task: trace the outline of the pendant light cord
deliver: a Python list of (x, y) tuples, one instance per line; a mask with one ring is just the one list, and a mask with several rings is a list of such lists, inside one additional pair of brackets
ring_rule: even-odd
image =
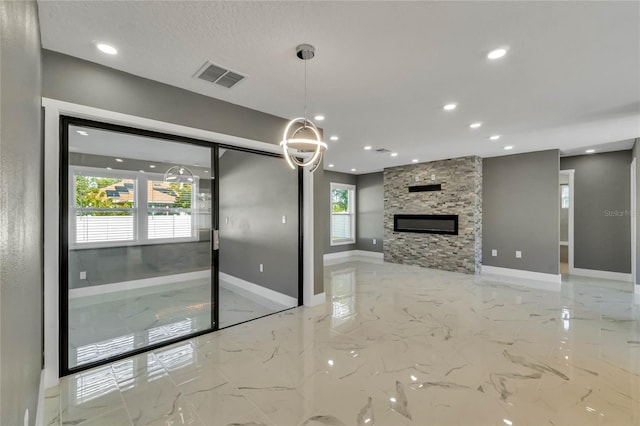
[(305, 59), (304, 62), (304, 71), (305, 69), (304, 76), (304, 127), (306, 127), (307, 121), (307, 59)]

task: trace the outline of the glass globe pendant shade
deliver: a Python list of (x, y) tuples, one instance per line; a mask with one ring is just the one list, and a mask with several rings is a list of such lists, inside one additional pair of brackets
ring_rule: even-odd
[(170, 183), (194, 183), (194, 175), (192, 171), (186, 167), (181, 165), (173, 166), (166, 171), (164, 177), (164, 181)]

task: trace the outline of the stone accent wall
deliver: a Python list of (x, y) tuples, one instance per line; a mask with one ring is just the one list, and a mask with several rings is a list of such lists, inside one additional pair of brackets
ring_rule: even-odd
[[(471, 274), (480, 273), (482, 246), (482, 158), (475, 156), (394, 167), (384, 169), (384, 261), (389, 262), (416, 265), (424, 267)], [(458, 214), (458, 235), (399, 232), (393, 232), (394, 214)], [(409, 193), (408, 186), (442, 184), (442, 191)]]

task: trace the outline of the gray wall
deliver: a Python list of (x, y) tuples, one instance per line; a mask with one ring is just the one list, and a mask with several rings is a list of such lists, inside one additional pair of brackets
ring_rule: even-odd
[[(176, 124), (277, 144), (286, 123), (285, 119), (143, 78), (90, 62), (55, 52), (43, 50), (42, 96)], [(324, 226), (322, 222), (314, 221), (314, 283), (315, 295), (323, 291), (323, 266), (322, 257), (324, 250)], [(323, 187), (322, 170), (317, 170), (314, 177), (314, 204), (317, 210), (319, 201), (323, 198)]]
[[(356, 231), (357, 239), (357, 249), (361, 250), (377, 252), (383, 252), (384, 218), (384, 201), (383, 172), (357, 175), (356, 204), (357, 213), (356, 218), (357, 229)], [(376, 239), (376, 244), (373, 244), (373, 239)]]
[(0, 180), (1, 184), (0, 234), (0, 425), (22, 425), (25, 409), (29, 409), (31, 425), (35, 420), (38, 392), (43, 352), (42, 335), (43, 213), (42, 153), (40, 93), (41, 69), (41, 49), (37, 7), (35, 1), (4, 2), (0, 3), (1, 101), (0, 108)]
[[(559, 177), (559, 150), (548, 150), (537, 152), (489, 158), (483, 159), (483, 224), (482, 261), (484, 265), (553, 274), (559, 274), (559, 199), (558, 195)], [(515, 250), (522, 250), (522, 259), (515, 258)], [(498, 257), (491, 257), (491, 249), (498, 249)]]
[(84, 60), (48, 50), (43, 50), (43, 68), (42, 95), (46, 97), (162, 121), (271, 143), (279, 143), (286, 121), (282, 118), (261, 112), (130, 74)]
[[(321, 216), (325, 231), (322, 237), (324, 242), (324, 253), (327, 254), (353, 250), (357, 249), (357, 243), (331, 246), (330, 239), (330, 222), (331, 218), (330, 205), (330, 189), (331, 183), (340, 183), (353, 185), (357, 185), (357, 176), (344, 173), (328, 171), (324, 171), (323, 193), (324, 195), (323, 199), (315, 210), (316, 214)], [(356, 209), (358, 208), (357, 199), (356, 201)], [(356, 216), (356, 227), (358, 219)], [(357, 237), (357, 228), (356, 230), (356, 239)]]
[[(298, 172), (290, 169), (285, 162), (277, 158), (237, 151), (227, 150), (219, 159), (220, 232), (220, 271), (233, 276), (293, 297), (298, 298)], [(258, 271), (261, 262), (264, 266), (264, 272)], [(282, 224), (282, 215), (287, 217), (286, 224)]]
[(630, 150), (561, 158), (560, 163), (563, 170), (574, 169), (574, 267), (578, 268), (625, 273), (631, 273), (630, 222), (630, 164), (633, 156)]
[[(206, 270), (211, 268), (211, 253), (209, 240), (200, 242), (170, 243), (135, 246), (124, 246), (104, 248), (69, 250), (69, 288), (72, 289), (126, 281), (159, 277), (169, 275)], [(80, 271), (86, 272), (86, 279), (80, 280)]]

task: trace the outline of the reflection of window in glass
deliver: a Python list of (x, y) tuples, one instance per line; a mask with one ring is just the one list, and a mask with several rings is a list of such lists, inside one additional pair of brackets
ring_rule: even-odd
[(100, 176), (81, 174), (74, 174), (74, 182), (75, 238), (75, 243), (90, 243), (114, 241), (129, 241), (134, 240), (135, 200), (135, 194), (136, 180), (125, 176)]
[(172, 183), (154, 180), (148, 180), (147, 187), (148, 239), (169, 238), (187, 238), (193, 235), (192, 213), (191, 209), (192, 205), (194, 186), (191, 184), (172, 182)]
[(197, 238), (195, 204), (198, 179), (192, 183), (166, 182), (162, 179), (162, 175), (120, 170), (103, 171), (98, 169), (75, 166), (72, 170), (73, 195), (71, 217), (76, 217), (71, 228), (71, 240), (73, 244), (107, 246), (127, 242), (135, 244), (163, 240), (191, 240)]
[(569, 208), (569, 185), (565, 184), (561, 185), (561, 207), (564, 208)]
[(355, 243), (355, 186), (335, 183), (331, 183), (331, 245), (335, 245), (351, 243)]

